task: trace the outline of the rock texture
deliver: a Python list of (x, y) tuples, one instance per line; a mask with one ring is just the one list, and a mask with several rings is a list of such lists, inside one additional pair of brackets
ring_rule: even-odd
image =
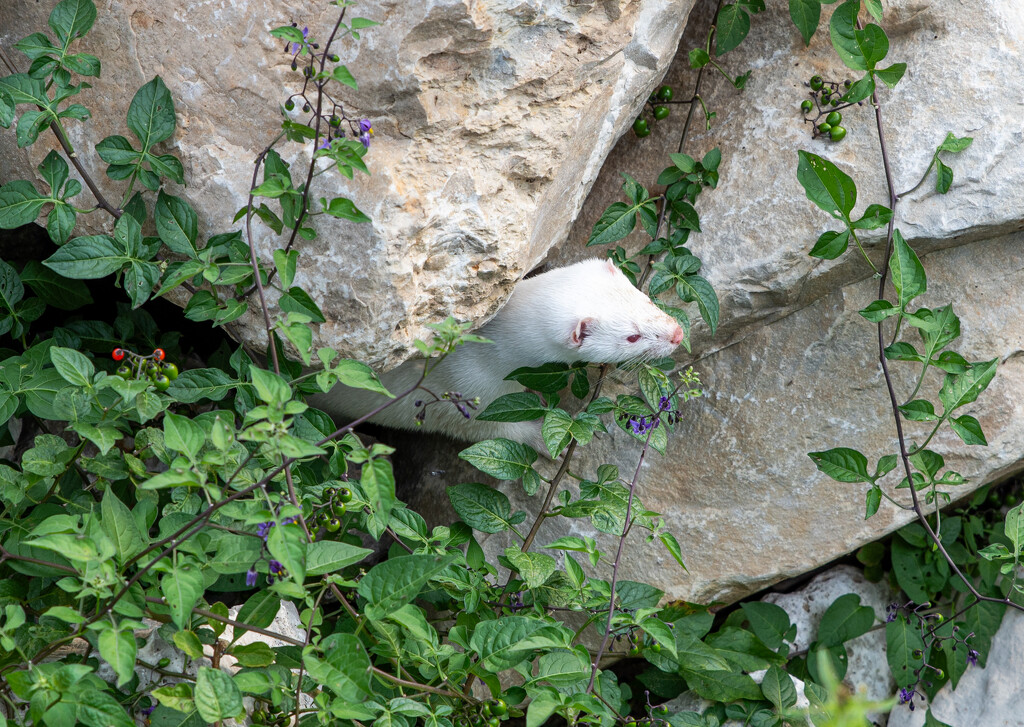
[[(318, 299), (328, 320), (320, 329), (319, 343), (376, 364), (393, 365), (409, 355), (413, 339), (430, 337), (424, 325), (449, 315), (480, 322), (495, 312), (515, 282), (565, 236), (616, 137), (631, 123), (638, 104), (669, 64), (693, 0), (584, 0), (562, 3), (450, 0), (415, 3), (371, 0), (359, 4), (357, 14), (384, 24), (364, 31), (361, 43), (335, 46), (361, 87), (344, 95), (349, 116), (371, 118), (377, 132), (367, 161), (374, 175), (350, 182), (333, 173), (320, 177), (314, 196), (349, 195), (374, 223), (362, 226), (321, 217), (318, 240), (302, 244), (299, 282)], [(186, 166), (187, 196), (199, 212), (201, 235), (228, 230), (235, 212), (245, 204), (254, 157), (277, 133), (279, 105), (302, 84), (269, 29), (295, 21), (323, 41), (336, 16), (320, 2), (168, 3), (157, 6), (138, 0), (108, 0), (81, 48), (102, 58), (103, 74), (81, 98), (95, 113), (88, 125), (71, 124), (71, 137), (96, 177), (104, 178), (91, 147), (107, 135), (124, 133), (124, 113), (135, 89), (158, 73), (174, 95), (180, 126), (172, 145)], [(27, 69), (27, 61), (10, 48), (19, 38), (44, 28), (53, 3), (13, 0), (0, 6), (0, 44)], [(0, 181), (22, 176), (46, 154), (49, 139), (26, 152), (15, 149), (13, 133), (0, 134)], [(262, 349), (262, 322), (250, 314), (235, 328), (234, 335)], [(285, 145), (284, 158), (301, 163), (305, 157), (296, 145)], [(261, 236), (258, 247), (267, 257), (274, 241)], [(107, 224), (96, 215), (89, 224)]]
[[(951, 727), (964, 727), (975, 725), (990, 727), (1019, 727), (1024, 722), (1020, 707), (1024, 702), (1024, 615), (1012, 609), (1007, 611), (1000, 629), (994, 637), (985, 668), (969, 668), (960, 681), (955, 691), (948, 684), (940, 690), (931, 706), (932, 715)], [(897, 706), (889, 716), (888, 727), (922, 727), (925, 723), (926, 704), (918, 704), (913, 713), (905, 706)]]

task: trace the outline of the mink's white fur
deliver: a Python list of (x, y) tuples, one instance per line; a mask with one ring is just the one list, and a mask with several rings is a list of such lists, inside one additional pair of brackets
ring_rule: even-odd
[[(494, 343), (464, 343), (433, 368), (423, 385), (438, 396), (453, 390), (468, 399), (480, 397), (479, 413), (500, 396), (524, 390), (519, 383), (503, 380), (512, 370), (555, 362), (627, 363), (668, 356), (682, 340), (683, 332), (679, 324), (630, 283), (611, 261), (594, 259), (555, 269), (520, 282), (503, 308), (477, 332)], [(429, 405), (423, 425), (416, 426), (414, 401), (432, 399), (424, 392), (416, 391), (369, 420), (393, 428), (443, 433), (460, 440), (473, 441), (501, 437), (536, 445), (540, 443), (539, 422), (500, 423), (467, 419), (447, 400)], [(386, 397), (339, 384), (326, 394), (313, 396), (311, 404), (331, 414), (340, 424), (363, 415), (387, 401)], [(382, 383), (396, 395), (412, 387), (423, 373), (424, 360), (412, 360), (381, 376)]]

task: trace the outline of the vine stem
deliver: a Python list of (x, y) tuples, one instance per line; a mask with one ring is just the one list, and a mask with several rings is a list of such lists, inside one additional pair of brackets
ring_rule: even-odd
[[(975, 604), (983, 601), (1003, 604), (1024, 612), (1024, 606), (1011, 601), (1009, 596), (1000, 599), (981, 594), (966, 575), (953, 560), (925, 515), (913, 479), (899, 405), (885, 353), (883, 324), (880, 320), (877, 324), (878, 358), (885, 381), (897, 434), (900, 453), (917, 519), (925, 529), (937, 549), (954, 572), (977, 600)], [(875, 113), (875, 118), (890, 204), (892, 212), (887, 228), (887, 246), (879, 280), (878, 299), (883, 300), (888, 276), (888, 263), (892, 254), (896, 207), (899, 199), (895, 191), (884, 131), (881, 107), (876, 92), (870, 96)], [(939, 507), (937, 500), (934, 507)]]
[(657, 424), (660, 423), (660, 412), (649, 430), (630, 484), (624, 523), (622, 533), (619, 537), (618, 547), (613, 565), (610, 586), (609, 606), (603, 639), (591, 665), (592, 669), (586, 693), (592, 693), (600, 662), (611, 637), (611, 626), (615, 611), (616, 590), (619, 568), (626, 538), (632, 525), (631, 518), (632, 505), (642, 466), (650, 447), (650, 441)]

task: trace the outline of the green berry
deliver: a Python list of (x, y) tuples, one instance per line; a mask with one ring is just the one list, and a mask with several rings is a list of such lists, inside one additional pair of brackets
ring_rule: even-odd
[(637, 137), (646, 137), (650, 132), (648, 121), (642, 118), (638, 118), (633, 122), (632, 128)]
[(842, 114), (837, 111), (833, 111), (828, 114), (825, 121), (831, 126), (835, 126), (840, 124), (842, 120)]
[(340, 520), (336, 517), (329, 519), (329, 520), (325, 527), (328, 531), (333, 533), (338, 531), (341, 526)]
[(500, 727), (501, 723), (500, 718), (495, 716), (490, 718), (487, 722), (488, 727)]
[(639, 656), (641, 652), (641, 649), (639, 645), (633, 645), (629, 650), (629, 656)]
[(295, 104), (293, 100), (289, 99), (285, 102), (284, 106), (287, 111), (291, 111), (295, 108)]
[(127, 366), (120, 366), (116, 372), (117, 376), (118, 376), (125, 380), (129, 379), (131, 376), (131, 369)]
[(820, 75), (813, 75), (810, 80), (810, 87), (816, 91), (821, 89), (824, 84), (823, 80)]
[(173, 381), (179, 376), (179, 368), (173, 363), (169, 362), (165, 362), (161, 364), (160, 370), (167, 378)]
[(835, 107), (839, 105), (841, 99), (837, 96), (831, 98), (830, 102), (831, 106)]
[(490, 707), (493, 714), (499, 716), (504, 716), (507, 712), (507, 704), (504, 700), (500, 699), (496, 699), (491, 703)]
[(831, 132), (831, 125), (827, 123), (823, 123), (818, 126), (818, 131), (823, 134)]
[(662, 649), (661, 645), (657, 642), (653, 642), (650, 646), (650, 650), (654, 653), (660, 653)]
[(809, 99), (807, 99), (802, 102), (800, 107), (802, 112), (806, 114), (810, 113), (813, 108), (813, 102)]
[(335, 517), (339, 517), (345, 514), (347, 507), (345, 503), (332, 502), (330, 506), (330, 511)]
[(162, 374), (158, 374), (153, 380), (155, 387), (158, 391), (165, 391), (169, 388), (170, 384), (170, 379), (166, 376)]
[(662, 120), (668, 117), (670, 113), (669, 107), (663, 105), (655, 106), (653, 111), (653, 115), (656, 120)]
[(667, 85), (662, 85), (658, 90), (656, 95), (659, 100), (664, 101), (671, 101), (673, 97), (674, 93), (672, 88)]
[(832, 141), (839, 141), (843, 139), (848, 131), (844, 127), (840, 126), (833, 126), (830, 131), (830, 137)]
[(351, 491), (347, 488), (342, 488), (338, 489), (337, 494), (338, 499), (343, 503), (348, 503), (353, 499), (353, 495)]

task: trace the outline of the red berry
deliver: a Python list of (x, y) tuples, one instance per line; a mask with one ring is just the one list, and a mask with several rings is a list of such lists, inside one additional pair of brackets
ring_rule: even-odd
[(158, 348), (154, 350), (153, 354), (159, 361), (163, 361), (165, 357), (165, 353), (163, 349)]
[(125, 356), (125, 351), (120, 348), (115, 348), (112, 353), (112, 358), (116, 361), (121, 361)]

